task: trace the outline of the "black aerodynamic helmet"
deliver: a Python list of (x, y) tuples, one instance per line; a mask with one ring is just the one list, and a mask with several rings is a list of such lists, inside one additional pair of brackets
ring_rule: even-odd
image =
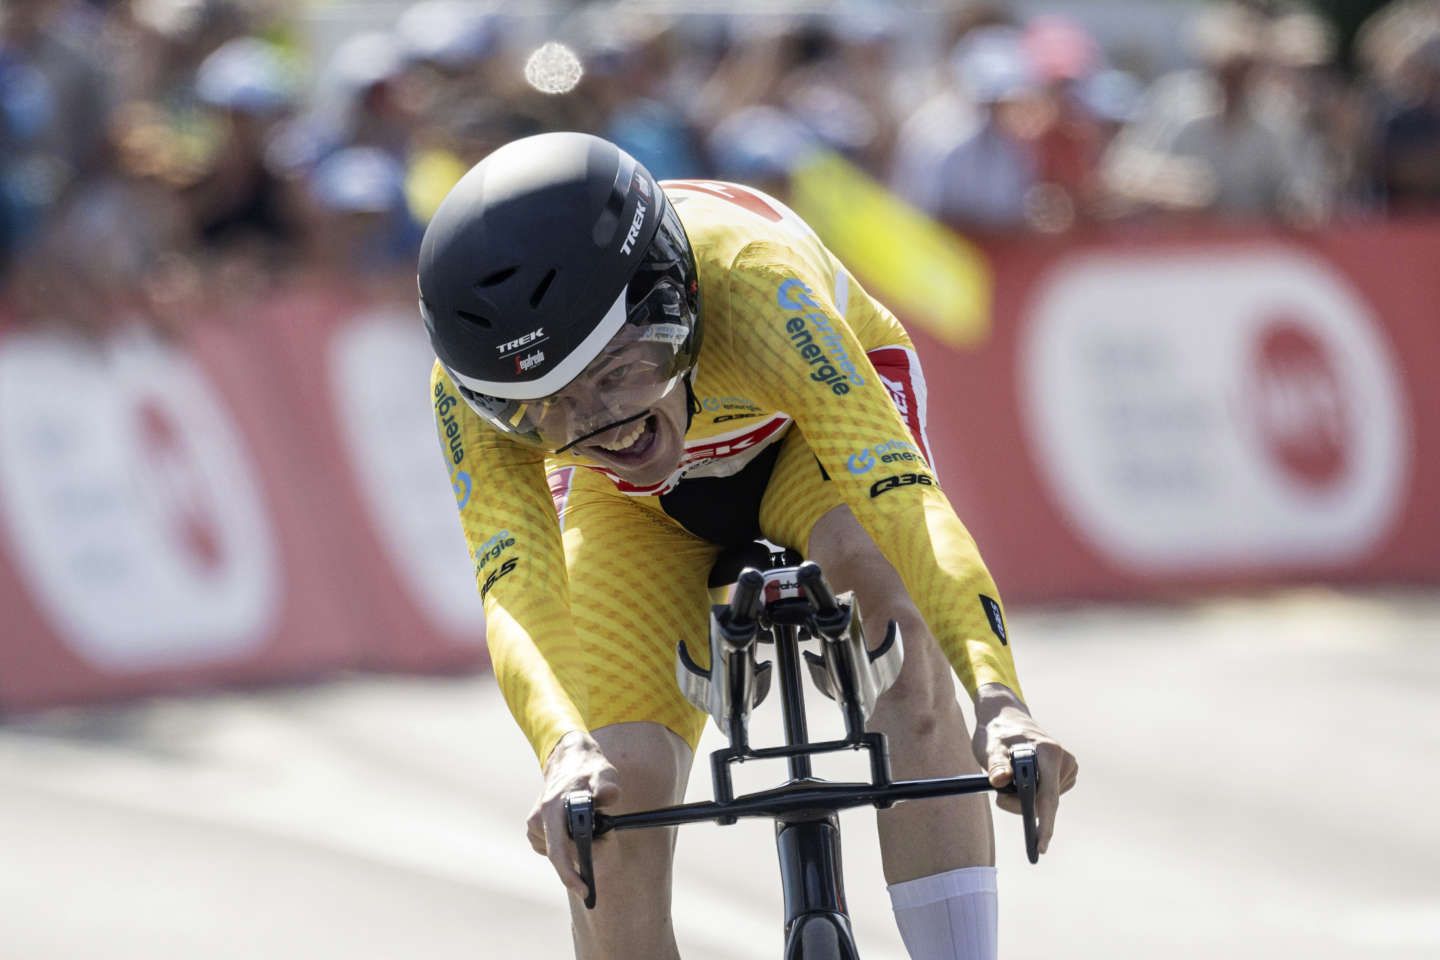
[(591, 135), (565, 132), (531, 136), (502, 146), (470, 170), (447, 195), (425, 231), (419, 261), (420, 307), (435, 353), (462, 395), (496, 430), (554, 451), (640, 414), (672, 388), (694, 363), (700, 344), (698, 283), (693, 253), (677, 214), (648, 171), (619, 147)]

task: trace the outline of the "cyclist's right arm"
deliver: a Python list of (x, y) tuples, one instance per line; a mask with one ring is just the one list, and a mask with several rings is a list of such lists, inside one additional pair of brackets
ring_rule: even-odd
[(543, 454), (490, 431), (470, 409), (437, 362), (432, 372), (430, 396), (441, 444), (486, 613), (486, 638), (493, 669), (507, 704), (544, 767), (560, 738), (572, 733), (586, 733), (582, 711), (585, 686), (579, 677), (567, 678), (556, 666), (584, 660), (571, 654), (578, 642), (569, 607), (568, 586), (561, 536), (545, 478)]
[(584, 663), (573, 651), (578, 642), (569, 607), (567, 575), (559, 527), (544, 474), (543, 454), (494, 433), (472, 413), (437, 362), (431, 377), (431, 399), (441, 443), (486, 613), (487, 645), (494, 671), (506, 702), (536, 753), (545, 774), (541, 792), (526, 822), (532, 848), (549, 858), (564, 884), (582, 898), (586, 887), (575, 867), (565, 824), (564, 799), (573, 789), (589, 790), (600, 804), (613, 804), (619, 795), (616, 773), (588, 733), (582, 718), (583, 678), (566, 676), (563, 665)]

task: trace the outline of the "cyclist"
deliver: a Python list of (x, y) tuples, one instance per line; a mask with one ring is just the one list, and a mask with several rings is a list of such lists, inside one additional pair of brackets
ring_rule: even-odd
[[(594, 912), (578, 907), (583, 891), (564, 826), (563, 797), (587, 787), (611, 813), (680, 803), (705, 716), (685, 702), (674, 680), (674, 644), (684, 637), (700, 663), (708, 656), (708, 571), (721, 547), (764, 537), (816, 559), (836, 590), (854, 590), (875, 638), (892, 617), (901, 624), (906, 656), (900, 677), (879, 703), (869, 726), (889, 735), (896, 778), (953, 776), (983, 768), (997, 785), (1009, 781), (1008, 750), (1023, 741), (1035, 744), (1041, 772), (1039, 814), (1042, 850), (1052, 835), (1059, 795), (1076, 780), (1076, 760), (1034, 722), (1021, 696), (998, 592), (975, 547), (944, 495), (927, 450), (924, 378), (904, 330), (856, 281), (793, 212), (759, 191), (717, 181), (656, 182), (633, 158), (605, 140), (577, 133), (551, 133), (507, 143), (474, 167), (446, 197), (426, 231), (419, 262), (420, 308), (437, 357), (430, 386), (436, 421), (485, 605), (490, 654), (500, 687), (543, 767), (543, 787), (528, 822), (529, 839), (570, 889), (578, 957), (678, 957), (669, 915), (672, 831), (616, 834), (596, 849), (596, 871), (604, 889), (643, 889), (643, 897), (605, 897)], [(884, 868), (903, 939), (915, 960), (995, 957), (994, 843), (988, 805), (972, 795), (905, 804), (877, 813)], [(969, 746), (950, 668), (974, 700), (978, 726)]]

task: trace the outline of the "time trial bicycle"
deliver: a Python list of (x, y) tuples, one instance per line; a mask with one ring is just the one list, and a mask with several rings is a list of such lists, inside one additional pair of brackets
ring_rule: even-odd
[[(724, 554), (711, 574), (711, 586), (736, 584), (729, 603), (712, 607), (709, 639), (710, 665), (704, 668), (691, 657), (683, 640), (677, 650), (677, 681), (689, 701), (710, 715), (730, 742), (710, 755), (714, 800), (615, 815), (596, 810), (591, 792), (573, 791), (565, 800), (568, 827), (586, 889), (585, 907), (593, 909), (597, 899), (592, 841), (610, 831), (673, 826), (707, 821), (731, 825), (741, 818), (773, 818), (785, 906), (784, 960), (858, 960), (843, 887), (838, 811), (863, 805), (883, 809), (910, 800), (995, 790), (984, 774), (902, 781), (892, 780), (885, 734), (865, 730), (877, 701), (898, 676), (904, 653), (898, 623), (889, 621), (884, 638), (873, 650), (867, 646), (857, 604), (851, 594), (834, 596), (818, 564), (758, 542)], [(1038, 863), (1038, 828), (1034, 809), (1039, 776), (1033, 747), (1018, 747), (1011, 754), (1013, 781), (1003, 791), (1019, 795), (1028, 861)], [(813, 743), (809, 738), (802, 682), (802, 661), (820, 692), (836, 702), (844, 718), (844, 738)], [(735, 796), (730, 768), (738, 762), (778, 758), (787, 760), (790, 779), (776, 788)], [(748, 718), (772, 687), (772, 675), (779, 689), (785, 739), (783, 746), (754, 747), (749, 743)], [(812, 756), (856, 749), (868, 752), (870, 782), (831, 782), (812, 773)], [(756, 658), (761, 642), (774, 645), (773, 664)], [(819, 641), (819, 653), (799, 648), (806, 640)]]

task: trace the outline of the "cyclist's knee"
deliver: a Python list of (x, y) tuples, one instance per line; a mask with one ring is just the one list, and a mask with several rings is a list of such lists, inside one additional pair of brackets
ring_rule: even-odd
[[(613, 832), (595, 843), (594, 862), (600, 894), (595, 910), (587, 910), (572, 896), (571, 904), (578, 956), (584, 959), (621, 956), (674, 957), (675, 950), (669, 910), (674, 828)], [(667, 806), (682, 800), (690, 763), (690, 750), (681, 738), (657, 723), (638, 722), (611, 725), (592, 731), (596, 742), (617, 771), (621, 797), (610, 813)]]
[(635, 722), (609, 725), (596, 730), (592, 733), (600, 748), (617, 772), (621, 796), (614, 813), (677, 804), (683, 797), (691, 759), (689, 747), (675, 734), (660, 724), (647, 722)]
[[(676, 736), (658, 723), (637, 722), (611, 725), (597, 729), (591, 734), (616, 771), (620, 792), (619, 801), (604, 812), (619, 813), (674, 805), (683, 798), (690, 749)], [(595, 845), (595, 864), (598, 876), (614, 877), (607, 886), (617, 891), (630, 882), (668, 885), (672, 845), (666, 830), (614, 831)], [(645, 912), (616, 899), (607, 913), (627, 916), (636, 923), (645, 923)]]
[(954, 735), (954, 722), (964, 723), (956, 702), (953, 673), (919, 611), (907, 595), (869, 596), (857, 590), (868, 643), (872, 647), (882, 639), (891, 619), (898, 624), (904, 652), (901, 671), (889, 690), (880, 698), (879, 706), (882, 713), (893, 714), (911, 727), (911, 734), (930, 734), (938, 725), (947, 736)]
[(933, 741), (953, 742), (967, 737), (966, 724), (956, 697), (954, 680), (949, 664), (934, 650), (935, 643), (922, 628), (905, 632), (902, 624), (902, 640), (905, 645), (905, 661), (899, 676), (888, 692), (881, 697), (877, 707), (875, 723), (898, 735), (900, 741), (921, 747)]

